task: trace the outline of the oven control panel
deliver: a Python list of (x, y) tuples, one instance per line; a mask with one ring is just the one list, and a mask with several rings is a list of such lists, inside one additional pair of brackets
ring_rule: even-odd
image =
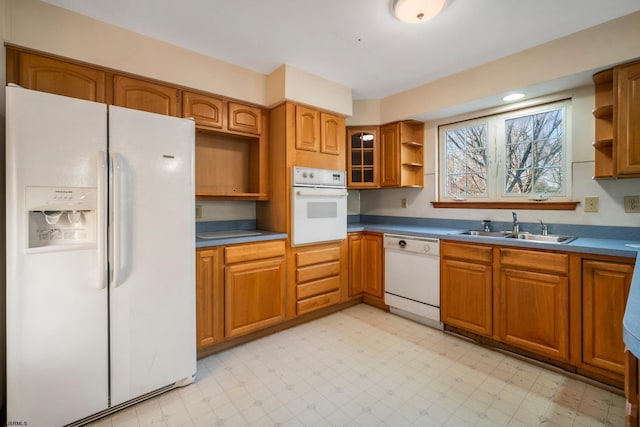
[(293, 166), (292, 171), (292, 186), (320, 187), (346, 188), (346, 171), (322, 169)]

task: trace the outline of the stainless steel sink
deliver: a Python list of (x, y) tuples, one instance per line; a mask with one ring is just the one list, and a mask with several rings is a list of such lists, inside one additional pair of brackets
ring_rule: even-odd
[(541, 235), (525, 233), (519, 233), (515, 234), (510, 234), (504, 237), (511, 238), (515, 238), (524, 240), (541, 242), (550, 243), (560, 243), (565, 244), (570, 242), (576, 239), (576, 236), (547, 235)]
[(462, 233), (464, 235), (476, 236), (489, 237), (505, 237), (511, 233), (508, 231), (492, 231), (494, 232), (489, 231), (473, 230), (469, 230)]

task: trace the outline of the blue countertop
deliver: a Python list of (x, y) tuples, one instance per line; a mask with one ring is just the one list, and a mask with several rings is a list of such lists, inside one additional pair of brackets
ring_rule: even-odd
[(214, 239), (203, 239), (196, 237), (195, 247), (199, 248), (225, 245), (232, 244), (247, 243), (282, 239), (286, 239), (288, 235), (285, 233), (281, 233), (262, 230), (254, 230), (262, 234), (257, 235), (238, 237), (234, 237)]

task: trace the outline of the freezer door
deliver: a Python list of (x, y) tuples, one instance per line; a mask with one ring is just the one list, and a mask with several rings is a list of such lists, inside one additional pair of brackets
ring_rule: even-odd
[(111, 217), (111, 251), (110, 315), (111, 404), (116, 405), (195, 375), (196, 368), (195, 317), (195, 262), (194, 121), (109, 106), (109, 145), (112, 172)]
[[(28, 188), (37, 188), (45, 192), (61, 188), (78, 189), (80, 194), (94, 194), (98, 185), (98, 153), (106, 150), (107, 118), (105, 105), (13, 87), (6, 87), (7, 114), (6, 251), (6, 291), (7, 425), (64, 425), (103, 410), (108, 407), (108, 365), (107, 288), (100, 285), (98, 270), (99, 263), (96, 242), (79, 245), (30, 247), (28, 233), (30, 215), (27, 200)], [(59, 217), (59, 221), (72, 228), (66, 217)], [(82, 218), (73, 218), (82, 229)]]

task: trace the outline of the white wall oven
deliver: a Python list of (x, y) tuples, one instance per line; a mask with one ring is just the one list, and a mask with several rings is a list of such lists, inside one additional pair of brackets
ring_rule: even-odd
[(342, 240), (346, 238), (347, 220), (347, 202), (346, 175), (345, 171), (328, 170), (293, 166), (292, 171), (291, 208), (291, 230), (293, 246)]

